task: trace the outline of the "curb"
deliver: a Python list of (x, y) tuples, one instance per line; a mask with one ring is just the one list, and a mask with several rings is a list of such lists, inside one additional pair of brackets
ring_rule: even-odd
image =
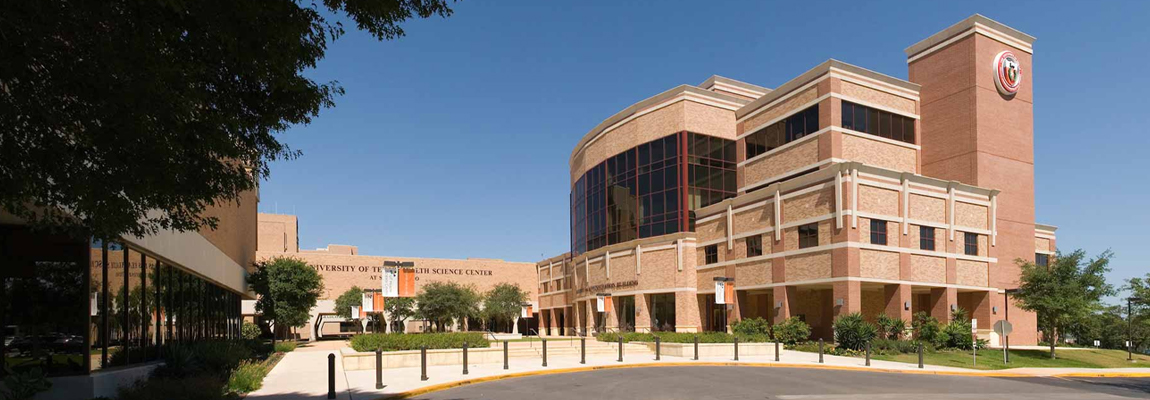
[(1141, 378), (1150, 377), (1150, 372), (1131, 372), (1109, 373), (1103, 372), (1054, 374), (1048, 376), (1008, 372), (980, 371), (937, 371), (845, 366), (775, 363), (725, 362), (668, 362), (664, 363), (645, 363), (618, 365), (609, 365), (529, 371), (490, 376), (438, 384), (413, 390), (382, 396), (375, 399), (379, 400), (402, 399), (429, 393), (473, 384), (522, 377), (570, 373), (614, 369), (664, 367), (705, 366), (724, 366), (747, 367), (795, 368), (890, 373), (925, 375), (988, 377), (1021, 378), (1046, 377), (1092, 377), (1111, 378), (1128, 377)]

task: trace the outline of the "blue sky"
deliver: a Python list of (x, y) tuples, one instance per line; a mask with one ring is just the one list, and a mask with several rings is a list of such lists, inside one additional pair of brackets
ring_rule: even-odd
[(453, 17), (415, 21), (404, 25), (409, 36), (388, 43), (354, 30), (330, 46), (326, 59), (306, 74), (319, 81), (337, 80), (347, 92), (308, 126), (294, 127), (279, 138), (305, 154), (300, 159), (273, 164), (272, 177), (262, 185), (261, 211), (298, 214), (302, 247), (313, 248), (332, 243), (358, 245), (362, 254), (454, 258), (479, 257), (531, 262), (564, 252), (568, 246), (568, 158), (575, 143), (597, 123), (633, 103), (679, 84), (699, 84), (713, 73), (773, 88), (827, 59), (834, 58), (903, 79), (907, 77), (904, 48), (977, 12), (1037, 37), (1033, 67), (1026, 72), (1035, 92), (1036, 205), (1039, 222), (1057, 225), (1060, 249), (1084, 248), (1091, 256), (1109, 248), (1115, 252), (1111, 282), (1150, 272), (1150, 263), (1138, 255), (1147, 245), (1145, 200), (1149, 194), (1142, 161), (1150, 147), (1146, 92), (1149, 87), (1150, 2), (836, 2), (516, 1), (456, 2)]

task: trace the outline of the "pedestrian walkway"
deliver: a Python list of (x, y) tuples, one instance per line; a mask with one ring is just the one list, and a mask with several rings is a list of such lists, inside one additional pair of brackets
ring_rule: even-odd
[[(522, 376), (593, 369), (701, 365), (739, 365), (765, 367), (792, 367), (864, 370), (926, 374), (1000, 375), (1045, 376), (1071, 374), (1098, 374), (1101, 370), (1064, 368), (1054, 369), (1032, 368), (1003, 371), (983, 371), (960, 368), (927, 365), (922, 370), (915, 364), (875, 360), (868, 366), (863, 358), (826, 355), (822, 364), (817, 353), (781, 350), (780, 361), (775, 363), (773, 353), (766, 356), (742, 356), (737, 362), (730, 357), (704, 357), (699, 360), (664, 355), (657, 362), (652, 352), (637, 352), (624, 355), (624, 362), (617, 362), (617, 354), (589, 353), (585, 364), (581, 364), (577, 354), (549, 355), (547, 367), (543, 367), (541, 358), (518, 357), (509, 359), (509, 369), (503, 369), (502, 363), (469, 364), (469, 375), (462, 375), (462, 365), (428, 366), (427, 371), (428, 381), (421, 380), (421, 367), (384, 369), (382, 389), (375, 389), (376, 377), (375, 370), (343, 371), (339, 349), (345, 342), (328, 342), (315, 347), (305, 348), (288, 354), (265, 379), (263, 388), (246, 396), (253, 400), (326, 399), (327, 390), (327, 355), (336, 355), (336, 390), (338, 399), (355, 400), (371, 400), (406, 393), (418, 393), (511, 376)], [(1107, 374), (1146, 374), (1146, 369), (1106, 369)]]

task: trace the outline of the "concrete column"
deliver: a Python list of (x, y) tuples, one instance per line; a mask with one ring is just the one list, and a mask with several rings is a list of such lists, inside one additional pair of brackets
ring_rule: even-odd
[(884, 286), (885, 304), (885, 313), (888, 317), (899, 318), (909, 324), (912, 320), (912, 313), (913, 307), (905, 307), (912, 302), (911, 285), (907, 284), (888, 284)]
[(513, 328), (513, 334), (518, 334), (520, 333), (518, 329), (518, 324), (520, 320), (520, 316), (516, 316), (514, 319)]
[(930, 314), (940, 322), (945, 323), (950, 321), (951, 305), (957, 305), (957, 290), (953, 288), (931, 288), (931, 301)]

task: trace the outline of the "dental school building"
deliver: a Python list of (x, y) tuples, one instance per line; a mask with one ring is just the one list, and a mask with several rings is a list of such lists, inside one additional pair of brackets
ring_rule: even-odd
[[(976, 14), (907, 48), (908, 81), (831, 59), (773, 89), (714, 75), (698, 86), (682, 85), (641, 101), (607, 118), (578, 141), (570, 157), (571, 252), (537, 262), (540, 328), (553, 335), (608, 330), (728, 331), (741, 318), (761, 317), (776, 323), (794, 316), (812, 325), (812, 338), (831, 339), (833, 318), (858, 311), (871, 321), (884, 314), (910, 322), (913, 313), (925, 312), (945, 322), (959, 306), (977, 320), (978, 335), (998, 344), (992, 323), (1010, 318), (1013, 344), (1037, 344), (1036, 315), (1017, 308), (1006, 292), (1017, 287), (1020, 269), (1015, 260), (1046, 264), (1055, 250), (1055, 227), (1035, 222), (1032, 36)], [(716, 304), (716, 281), (735, 288), (723, 304)], [(611, 307), (600, 313), (598, 299), (610, 296)]]

